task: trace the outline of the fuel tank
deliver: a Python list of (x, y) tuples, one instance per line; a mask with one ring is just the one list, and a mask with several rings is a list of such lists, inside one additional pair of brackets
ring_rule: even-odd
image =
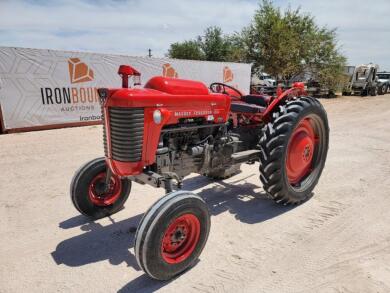
[(207, 95), (209, 92), (208, 88), (201, 82), (197, 81), (188, 80), (172, 78), (169, 78), (158, 76), (152, 78), (146, 83), (145, 88), (153, 89), (170, 94), (175, 95)]

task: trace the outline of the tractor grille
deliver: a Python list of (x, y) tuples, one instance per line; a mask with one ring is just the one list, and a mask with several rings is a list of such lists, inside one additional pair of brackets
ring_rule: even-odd
[(106, 157), (108, 157), (107, 140), (106, 130), (105, 121), (104, 108), (102, 105), (101, 109), (101, 113), (103, 129), (103, 139), (104, 153)]
[[(143, 143), (144, 121), (144, 108), (131, 108), (109, 107), (109, 127), (110, 131), (111, 153), (113, 159), (116, 160), (126, 162), (136, 162), (141, 160)], [(105, 147), (105, 151), (107, 156), (107, 140), (105, 129), (103, 136)]]

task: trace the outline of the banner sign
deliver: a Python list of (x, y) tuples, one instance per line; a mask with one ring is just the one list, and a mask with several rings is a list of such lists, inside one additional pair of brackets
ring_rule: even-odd
[(151, 77), (158, 75), (169, 77), (196, 80), (204, 82), (207, 86), (213, 82), (223, 82), (235, 86), (245, 93), (249, 93), (251, 69), (250, 64), (164, 59), (92, 53), (22, 48), (0, 47), (0, 104), (3, 120), (3, 126), (4, 130), (43, 128), (43, 126), (54, 127), (60, 127), (67, 124), (80, 125), (93, 122), (97, 122), (101, 119), (101, 115), (97, 92), (98, 87), (121, 87), (121, 79), (117, 73), (119, 65), (124, 64), (134, 66), (141, 74), (142, 85), (146, 83)]

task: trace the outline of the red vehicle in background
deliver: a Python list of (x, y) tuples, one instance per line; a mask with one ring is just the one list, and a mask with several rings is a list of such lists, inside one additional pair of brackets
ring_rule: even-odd
[(135, 86), (140, 84), (138, 71), (129, 66), (120, 66), (119, 73), (122, 77), (122, 88), (108, 89), (98, 89), (103, 113), (103, 136), (105, 156), (88, 162), (77, 171), (71, 183), (71, 197), (74, 205), (79, 212), (94, 219), (108, 216), (121, 210), (130, 193), (132, 182), (165, 188), (167, 194), (155, 203), (144, 215), (137, 230), (135, 244), (135, 255), (139, 265), (150, 277), (161, 280), (167, 280), (182, 272), (195, 263), (206, 243), (210, 227), (210, 217), (207, 206), (201, 197), (189, 191), (183, 190), (183, 178), (191, 173), (196, 173), (216, 179), (222, 179), (238, 174), (241, 164), (259, 162), (259, 177), (267, 194), (280, 204), (298, 204), (310, 198), (323, 170), (328, 150), (329, 130), (326, 112), (316, 99), (305, 96), (303, 84), (299, 83), (275, 97), (259, 95), (243, 95), (239, 90), (222, 83), (214, 83), (207, 87), (201, 82), (160, 77), (151, 78), (143, 87), (128, 88), (128, 78), (133, 76)]

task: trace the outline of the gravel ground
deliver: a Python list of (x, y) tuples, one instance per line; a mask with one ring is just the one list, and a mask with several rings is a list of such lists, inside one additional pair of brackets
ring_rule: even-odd
[(258, 165), (244, 165), (241, 174), (221, 182), (212, 182), (204, 177), (192, 175), (185, 182), (184, 187), (200, 194), (207, 202), (212, 215), (212, 226), (209, 239), (197, 265), (185, 274), (169, 282), (160, 282), (149, 279), (138, 267), (133, 254), (134, 230), (143, 212), (163, 194), (163, 190), (135, 184), (125, 209), (111, 217), (92, 222), (77, 213), (69, 198), (69, 184), (75, 170), (86, 161), (102, 155), (101, 131), (100, 126), (63, 129), (0, 136), (0, 285), (0, 292), (151, 292), (158, 290), (167, 292), (390, 292), (390, 95), (374, 97), (346, 97), (322, 101), (328, 112), (331, 130), (330, 147), (326, 167), (312, 199), (297, 207), (282, 207), (265, 198), (258, 176)]

